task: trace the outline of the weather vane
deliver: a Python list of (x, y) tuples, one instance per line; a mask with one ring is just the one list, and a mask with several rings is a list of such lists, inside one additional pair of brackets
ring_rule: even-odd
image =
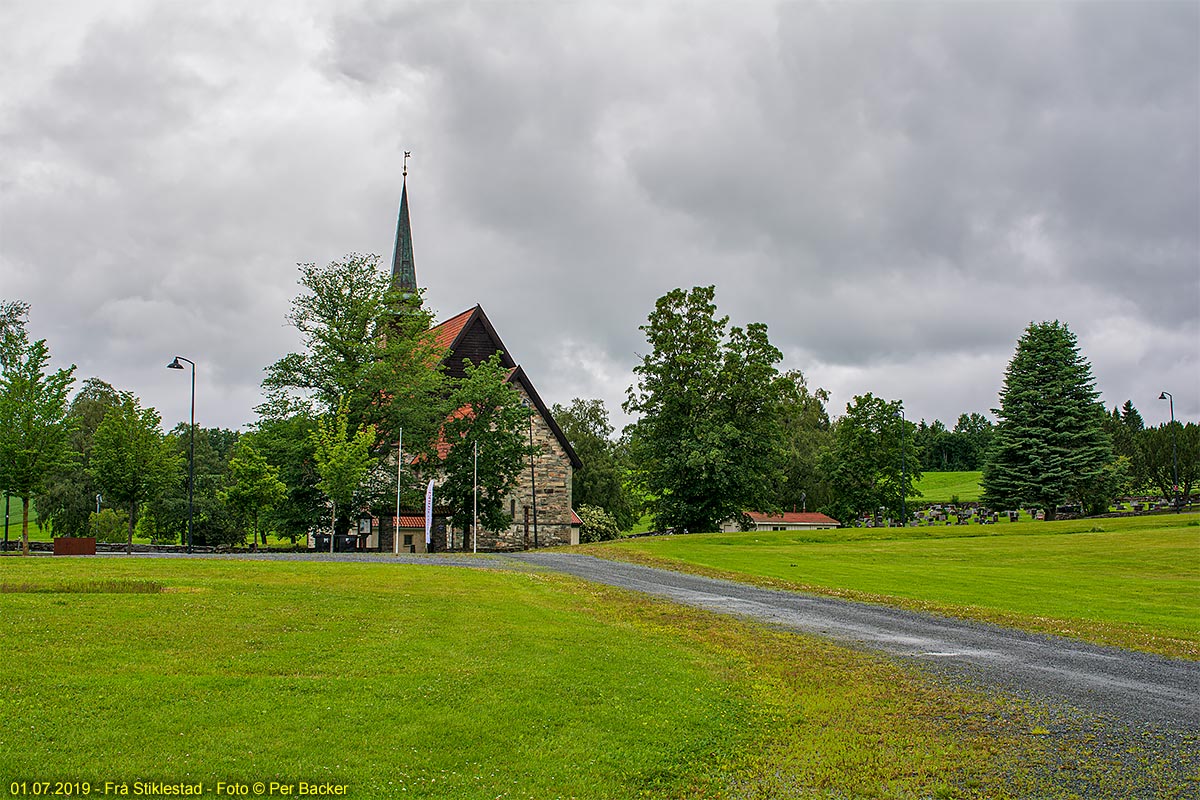
[(403, 156), (404, 160), (403, 165), (403, 177), (407, 177), (407, 160), (411, 155), (411, 151), (405, 151)]

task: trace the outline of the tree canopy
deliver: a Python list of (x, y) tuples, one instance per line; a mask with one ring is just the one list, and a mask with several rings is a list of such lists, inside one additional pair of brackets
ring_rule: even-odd
[(1031, 323), (1019, 341), (1006, 371), (998, 409), (992, 409), (998, 419), (990, 456), (983, 470), (983, 502), (998, 508), (1044, 507), (1047, 519), (1054, 519), (1058, 505), (1075, 500), (1093, 508), (1106, 507), (1117, 477), (1110, 468), (1113, 458), (1110, 440), (1104, 429), (1105, 410), (1098, 400), (1089, 362), (1080, 354), (1075, 336), (1064, 323), (1056, 322)]
[(465, 530), (472, 524), (475, 498), (475, 446), (478, 445), (478, 510), (481, 529), (499, 532), (512, 524), (512, 516), (504, 507), (504, 502), (516, 487), (521, 473), (528, 468), (530, 452), (526, 435), (533, 410), (523, 405), (520, 395), (508, 380), (508, 372), (497, 353), (487, 360), (477, 365), (466, 362), (466, 377), (456, 383), (450, 396), (454, 411), (445, 423), (443, 435), (446, 450), (440, 465), (446, 477), (439, 490), (442, 498), (451, 508), (453, 526)]
[(439, 364), (442, 354), (429, 330), (434, 320), (418, 294), (394, 290), (390, 275), (379, 267), (379, 256), (352, 254), (324, 266), (300, 264), (302, 293), (294, 299), (288, 320), (302, 335), (303, 351), (287, 355), (269, 367), (263, 385), (267, 400), (258, 410), (263, 418), (282, 419), (297, 414), (335, 414), (344, 403), (351, 430), (370, 424), (377, 428), (380, 448), (397, 441), (403, 428), (406, 452), (418, 453), (431, 446), (440, 423), (444, 394)]
[(373, 425), (365, 425), (350, 429), (348, 422), (349, 413), (347, 404), (343, 402), (334, 414), (319, 418), (312, 439), (316, 472), (320, 476), (316, 486), (328, 497), (332, 504), (332, 518), (335, 531), (339, 507), (348, 510), (357, 491), (364, 481), (374, 461), (371, 452), (377, 441), (377, 432)]
[(785, 456), (775, 492), (778, 505), (785, 510), (804, 510), (827, 506), (832, 498), (830, 485), (819, 463), (820, 454), (828, 447), (831, 439), (832, 424), (825, 405), (829, 399), (828, 392), (821, 388), (810, 390), (802, 372), (797, 369), (785, 373), (779, 423), (784, 435)]
[(770, 342), (765, 324), (757, 323), (729, 328), (728, 317), (716, 317), (714, 286), (674, 290), (659, 299), (643, 330), (651, 350), (634, 369), (637, 383), (628, 390), (624, 411), (640, 416), (630, 429), (630, 446), (635, 462), (634, 479), (651, 500), (656, 526), (694, 531), (715, 530), (724, 519), (739, 518), (746, 510), (773, 511), (779, 508), (772, 489), (784, 459), (784, 431), (779, 424), (781, 404), (788, 382), (776, 369), (783, 356)]
[(269, 512), (287, 497), (287, 488), (279, 479), (279, 470), (268, 463), (266, 459), (255, 447), (252, 440), (248, 439), (239, 444), (229, 464), (229, 485), (221, 494), (221, 499), (229, 505), (236, 515), (251, 525), (252, 542), (258, 543), (259, 535), (259, 521), (261, 514)]
[(845, 414), (835, 422), (830, 448), (822, 455), (821, 464), (832, 487), (833, 499), (826, 509), (843, 524), (855, 518), (873, 514), (882, 507), (893, 519), (900, 519), (907, 498), (919, 496), (915, 485), (921, 476), (920, 460), (913, 442), (917, 426), (902, 418), (902, 402), (888, 401), (869, 394), (854, 397)]
[(39, 522), (50, 525), (56, 536), (88, 536), (89, 521), (98, 491), (98, 485), (89, 470), (91, 455), (95, 433), (107, 412), (120, 403), (120, 395), (110, 384), (97, 378), (88, 378), (70, 403), (67, 416), (73, 426), (69, 445), (75, 456), (73, 463), (50, 478), (36, 499)]
[(29, 310), (29, 305), (22, 301), (0, 301), (0, 369), (6, 369), (11, 362), (20, 357), (27, 343), (26, 327)]
[(74, 380), (75, 365), (48, 374), (49, 352), (44, 339), (25, 345), (23, 341), (9, 354), (0, 378), (0, 488), (22, 499), (22, 549), (28, 555), (28, 528), (30, 500), (57, 474), (69, 468), (75, 457), (70, 445), (75, 422), (67, 416), (69, 393)]
[(178, 473), (182, 460), (172, 443), (161, 431), (161, 418), (155, 409), (142, 407), (139, 399), (129, 392), (122, 392), (119, 403), (107, 412), (95, 432), (89, 470), (110, 503), (127, 505), (129, 517), (127, 552), (131, 552), (133, 535), (141, 505), (157, 497)]
[(633, 500), (627, 487), (629, 466), (622, 461), (622, 448), (612, 438), (614, 431), (609, 419), (609, 413), (602, 400), (574, 398), (566, 408), (556, 403), (552, 408), (552, 414), (584, 466), (573, 471), (572, 500), (577, 509), (587, 506), (597, 507), (611, 516), (618, 530), (630, 530), (636, 522)]

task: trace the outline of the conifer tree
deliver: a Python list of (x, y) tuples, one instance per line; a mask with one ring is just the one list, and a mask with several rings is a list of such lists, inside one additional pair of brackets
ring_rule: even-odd
[(1099, 401), (1089, 362), (1080, 354), (1075, 336), (1064, 323), (1056, 322), (1031, 323), (1018, 343), (1015, 354), (1008, 366), (1000, 396), (1000, 409), (993, 409), (999, 420), (983, 475), (984, 503), (998, 508), (1044, 507), (1047, 519), (1053, 519), (1058, 505), (1074, 500), (1095, 509), (1107, 504), (1114, 479), (1112, 447), (1104, 426), (1106, 411)]

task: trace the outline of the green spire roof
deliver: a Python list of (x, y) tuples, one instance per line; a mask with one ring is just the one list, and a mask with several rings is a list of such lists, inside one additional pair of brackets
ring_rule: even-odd
[(405, 178), (402, 190), (393, 260), (393, 286), (401, 291), (416, 292), (417, 287), (413, 257), (412, 239), (409, 216), (406, 182)]

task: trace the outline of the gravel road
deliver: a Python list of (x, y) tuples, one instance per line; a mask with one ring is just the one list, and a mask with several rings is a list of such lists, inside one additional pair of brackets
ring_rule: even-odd
[(1059, 702), (1131, 723), (1184, 732), (1200, 731), (1200, 663), (1166, 658), (1064, 638), (1028, 633), (993, 625), (811, 595), (769, 589), (576, 554), (546, 552), (514, 555), (510, 558), (601, 583), (658, 596), (689, 605), (750, 618), (927, 663), (937, 672), (955, 674), (987, 687), (998, 688), (1029, 700)]

